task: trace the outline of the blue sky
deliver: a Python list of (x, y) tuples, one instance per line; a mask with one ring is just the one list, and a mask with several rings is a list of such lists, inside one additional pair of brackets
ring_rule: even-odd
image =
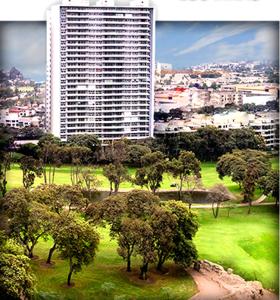
[(236, 61), (245, 60), (275, 60), (278, 58), (279, 44), (278, 22), (158, 22), (156, 33), (156, 57), (157, 61), (171, 63), (173, 64), (174, 68), (182, 68), (204, 63)]
[[(278, 22), (166, 22), (156, 22), (156, 60), (161, 62), (172, 63), (174, 67), (178, 69), (204, 63), (249, 60), (274, 60), (278, 58), (279, 44)], [(45, 80), (46, 50), (46, 26), (45, 22), (0, 22), (0, 69), (7, 70), (14, 66), (21, 70), (26, 78), (31, 78), (38, 81)]]

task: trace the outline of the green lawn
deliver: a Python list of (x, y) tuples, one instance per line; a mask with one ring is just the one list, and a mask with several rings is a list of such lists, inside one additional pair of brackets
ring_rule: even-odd
[[(232, 192), (236, 193), (240, 192), (238, 185), (232, 182), (230, 178), (224, 178), (224, 180), (220, 180), (217, 173), (215, 169), (216, 165), (217, 164), (208, 162), (206, 163), (202, 163), (202, 180), (203, 184), (207, 189), (217, 183), (222, 183), (226, 185)], [(8, 189), (21, 186), (22, 184), (22, 172), (18, 165), (14, 164), (8, 172), (7, 180), (8, 182)], [(55, 183), (60, 184), (70, 184), (70, 166), (63, 166), (56, 169), (55, 179)], [(109, 189), (109, 183), (107, 179), (103, 176), (102, 171), (102, 167), (96, 167), (95, 170), (95, 174), (100, 182), (100, 188), (105, 189)], [(168, 174), (164, 174), (164, 179), (161, 185), (161, 189), (168, 190), (175, 189), (169, 186), (176, 181), (172, 176)], [(136, 187), (129, 182), (125, 182), (120, 185), (120, 189), (131, 189)], [(129, 168), (129, 175), (134, 176), (136, 169), (134, 168)], [(36, 178), (35, 185), (43, 182), (43, 178)]]
[[(68, 271), (68, 262), (59, 259), (57, 252), (54, 256), (55, 263), (51, 268), (41, 265), (47, 254), (52, 241), (41, 241), (35, 248), (35, 254), (40, 258), (32, 262), (38, 281), (37, 288), (40, 295), (45, 295), (45, 299), (151, 299), (187, 299), (196, 293), (195, 283), (182, 269), (174, 267), (173, 263), (169, 262), (167, 266), (171, 271), (165, 275), (157, 274), (152, 265), (149, 272), (150, 278), (146, 283), (138, 279), (139, 259), (134, 257), (132, 263), (133, 272), (129, 274), (125, 271), (125, 263), (116, 253), (116, 242), (109, 239), (108, 228), (99, 228), (101, 242), (94, 263), (86, 267), (79, 273), (73, 275), (74, 287), (68, 289), (65, 285)], [(222, 209), (218, 219), (214, 219), (210, 210), (204, 209), (195, 210), (198, 214), (200, 227), (195, 239), (196, 245), (201, 259), (207, 259), (233, 269), (235, 273), (240, 275), (249, 280), (260, 280), (265, 287), (278, 291), (278, 213), (271, 207), (254, 207), (251, 214), (247, 216), (247, 208), (240, 208), (234, 209), (228, 218), (226, 209)], [(106, 295), (102, 286), (106, 281), (114, 284), (115, 288), (112, 292)], [(124, 298), (117, 298), (126, 295)], [(168, 296), (165, 291), (169, 291)]]
[[(35, 254), (40, 257), (32, 262), (37, 279), (37, 288), (39, 295), (46, 297), (38, 297), (38, 299), (96, 299), (100, 300), (113, 299), (148, 299), (176, 299), (180, 300), (187, 299), (196, 293), (196, 287), (191, 277), (181, 268), (169, 263), (170, 273), (163, 275), (157, 273), (152, 265), (150, 266), (149, 277), (147, 281), (138, 280), (139, 270), (139, 259), (134, 257), (132, 263), (132, 272), (128, 274), (125, 270), (125, 262), (116, 252), (117, 245), (116, 241), (109, 239), (108, 228), (99, 228), (101, 240), (95, 261), (80, 272), (73, 275), (72, 280), (75, 286), (69, 289), (65, 284), (67, 279), (68, 269), (68, 262), (59, 259), (58, 253), (54, 253), (54, 265), (50, 267), (46, 267), (43, 263), (47, 256), (48, 250), (51, 246), (51, 241), (40, 241), (35, 250)], [(106, 282), (113, 283), (116, 288), (106, 295), (102, 286)]]
[(220, 264), (227, 268), (232, 268), (234, 272), (249, 280), (260, 280), (265, 287), (278, 291), (279, 284), (278, 277), (279, 253), (278, 248), (279, 243), (278, 232), (278, 211), (273, 207), (261, 207), (254, 207), (250, 215), (247, 214), (247, 208), (237, 208), (230, 212), (230, 217), (227, 216), (227, 209), (222, 209), (218, 219), (214, 219), (209, 209), (199, 209), (199, 219), (200, 227), (195, 240), (200, 257), (205, 258)]

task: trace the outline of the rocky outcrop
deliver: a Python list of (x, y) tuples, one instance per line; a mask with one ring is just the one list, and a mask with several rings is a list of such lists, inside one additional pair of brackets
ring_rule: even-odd
[(216, 283), (220, 288), (226, 290), (225, 295), (219, 297), (219, 299), (230, 300), (254, 300), (263, 299), (277, 299), (276, 295), (269, 292), (263, 288), (261, 283), (257, 281), (247, 281), (238, 275), (234, 274), (232, 269), (225, 270), (223, 267), (218, 264), (205, 260), (200, 261), (200, 265), (199, 272), (203, 277)]

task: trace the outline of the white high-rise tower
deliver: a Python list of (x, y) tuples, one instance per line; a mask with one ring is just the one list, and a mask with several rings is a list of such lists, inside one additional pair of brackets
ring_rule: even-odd
[(46, 126), (48, 131), (66, 141), (70, 135), (89, 133), (95, 134), (104, 142), (125, 137), (132, 139), (138, 139), (153, 136), (153, 121), (154, 93), (153, 89), (154, 67), (154, 27), (155, 21), (153, 8), (148, 6), (147, 1), (133, 1), (127, 6), (115, 6), (113, 0), (101, 0), (91, 7), (88, 0), (63, 0), (61, 4), (52, 6), (47, 16), (47, 67)]

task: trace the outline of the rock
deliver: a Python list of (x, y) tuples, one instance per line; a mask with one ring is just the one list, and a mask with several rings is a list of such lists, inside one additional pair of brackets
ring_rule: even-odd
[(233, 269), (229, 268), (228, 267), (227, 272), (229, 275), (233, 273)]

